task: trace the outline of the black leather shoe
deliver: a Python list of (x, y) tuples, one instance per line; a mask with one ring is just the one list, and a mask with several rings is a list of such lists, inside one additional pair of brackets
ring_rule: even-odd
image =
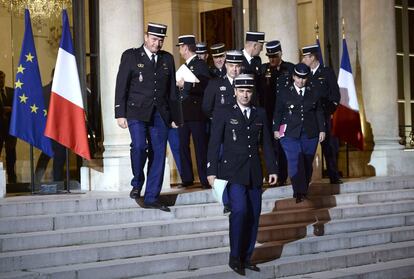
[(140, 189), (139, 189), (135, 187), (130, 191), (130, 198), (132, 199), (136, 199), (140, 198)]
[(195, 184), (191, 181), (187, 181), (189, 182), (182, 182), (179, 186), (179, 188), (188, 187), (193, 185)]
[(231, 211), (231, 209), (228, 205), (224, 205), (223, 212), (223, 214), (227, 216), (228, 215), (230, 215)]
[(277, 181), (276, 186), (278, 187), (287, 185), (286, 181)]
[(304, 201), (304, 196), (303, 195), (298, 193), (297, 195), (296, 193), (296, 203), (299, 203)]
[(245, 262), (243, 266), (244, 266), (245, 269), (248, 269), (253, 271), (260, 272), (260, 268), (250, 262)]
[(144, 208), (157, 209), (161, 210), (162, 211), (169, 212), (171, 211), (170, 208), (158, 202), (155, 202), (151, 203), (144, 203)]
[(202, 184), (202, 188), (205, 189), (211, 189), (211, 186), (207, 184)]
[(229, 267), (234, 271), (240, 275), (245, 276), (245, 270), (243, 266), (240, 261), (234, 258), (230, 258), (229, 263)]
[(330, 179), (330, 184), (341, 184), (344, 182), (339, 178), (335, 179)]

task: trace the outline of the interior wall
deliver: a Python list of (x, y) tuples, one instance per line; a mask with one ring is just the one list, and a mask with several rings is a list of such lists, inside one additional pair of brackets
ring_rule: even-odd
[[(316, 40), (315, 31), (314, 27), (316, 22), (318, 23), (319, 27), (319, 38), (322, 46), (324, 39), (323, 25), (324, 26), (323, 0), (297, 0), (298, 27), (299, 25), (298, 34), (298, 38), (298, 56), (300, 56), (300, 49), (304, 46), (312, 44), (315, 44)], [(322, 48), (323, 54), (325, 58), (324, 50)]]

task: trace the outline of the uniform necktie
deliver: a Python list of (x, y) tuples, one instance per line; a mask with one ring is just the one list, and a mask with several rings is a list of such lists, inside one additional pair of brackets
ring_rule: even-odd
[(152, 54), (151, 57), (151, 61), (154, 68), (156, 67), (155, 54)]
[(303, 92), (301, 88), (299, 91), (299, 95), (302, 96), (303, 96)]
[(247, 109), (246, 108), (243, 112), (246, 122), (248, 119)]

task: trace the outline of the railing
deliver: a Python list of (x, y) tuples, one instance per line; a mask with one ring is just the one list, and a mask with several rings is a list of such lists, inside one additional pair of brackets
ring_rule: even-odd
[(399, 142), (400, 144), (405, 146), (405, 148), (410, 149), (414, 149), (414, 135), (413, 126), (409, 125), (400, 125), (399, 128), (399, 132), (400, 140)]

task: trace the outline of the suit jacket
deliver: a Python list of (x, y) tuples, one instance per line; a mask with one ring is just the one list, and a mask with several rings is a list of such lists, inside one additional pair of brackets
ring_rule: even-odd
[(202, 107), (203, 111), (207, 117), (212, 117), (213, 111), (219, 107), (229, 105), (234, 105), (236, 101), (235, 100), (235, 95), (233, 86), (226, 75), (225, 77), (212, 79), (209, 82), (205, 90), (203, 100)]
[[(157, 54), (157, 61), (155, 69), (145, 51), (143, 45), (139, 48), (127, 49), (122, 55), (116, 82), (115, 103), (115, 118), (119, 118), (123, 117), (145, 121), (150, 121), (154, 110), (157, 110), (167, 125), (171, 123), (170, 100), (177, 99), (175, 75), (175, 68), (173, 56), (169, 53), (161, 50)], [(179, 116), (172, 115), (173, 120)]]
[(318, 137), (320, 132), (325, 132), (325, 122), (320, 97), (312, 86), (306, 86), (304, 96), (300, 96), (297, 92), (292, 82), (278, 90), (277, 94), (276, 109), (275, 107), (273, 130), (278, 132), (280, 125), (287, 124), (285, 136), (297, 138), (301, 136), (302, 127), (303, 128), (308, 138)]
[(185, 82), (184, 87), (181, 91), (181, 95), (183, 118), (184, 122), (189, 121), (202, 121), (206, 120), (206, 116), (204, 114), (202, 110), (202, 104), (204, 93), (205, 88), (206, 88), (210, 78), (209, 70), (207, 64), (196, 56), (186, 65), (201, 82), (192, 84), (194, 83)]
[(12, 107), (13, 103), (14, 88), (6, 87), (4, 89), (0, 91), (1, 96), (0, 97), (0, 132), (2, 136), (3, 137), (8, 135), (11, 118), (11, 112), (9, 112), (5, 113), (5, 106)]
[(226, 68), (223, 64), (222, 70), (221, 68), (221, 71), (213, 65), (214, 66), (210, 66), (209, 69), (210, 75), (212, 78), (216, 78), (217, 77), (222, 78), (226, 76), (227, 70), (226, 72)]
[(248, 62), (245, 56), (243, 54), (243, 58), (241, 66), (241, 73), (248, 74), (252, 74), (256, 76), (254, 77), (260, 76), (261, 72), (260, 70), (261, 68), (262, 62), (260, 57), (258, 56), (252, 58), (250, 64)]
[[(270, 133), (264, 109), (261, 108), (251, 107), (250, 119), (246, 120), (237, 104), (234, 105), (222, 107), (214, 111), (212, 126), (208, 150), (208, 154), (207, 175), (215, 175), (219, 178), (234, 183), (250, 186), (261, 186), (263, 182), (262, 168), (259, 153), (260, 138), (263, 138), (263, 153), (268, 173), (272, 174), (276, 174), (276, 162)], [(219, 160), (220, 145), (223, 144), (223, 154), (221, 160)]]
[(261, 68), (260, 83), (260, 87), (262, 91), (259, 97), (259, 104), (265, 108), (268, 120), (271, 124), (275, 107), (276, 99), (276, 91), (278, 86), (279, 77), (283, 76), (283, 78), (290, 77), (292, 76), (294, 65), (289, 62), (282, 61), (279, 68), (275, 67), (271, 67), (269, 63), (262, 64)]
[(340, 102), (340, 92), (336, 76), (333, 70), (330, 68), (320, 65), (316, 71), (314, 75), (310, 74), (308, 78), (308, 82), (309, 82), (311, 86), (315, 87), (321, 97), (321, 101), (325, 116), (329, 116), (334, 113), (337, 107)]

